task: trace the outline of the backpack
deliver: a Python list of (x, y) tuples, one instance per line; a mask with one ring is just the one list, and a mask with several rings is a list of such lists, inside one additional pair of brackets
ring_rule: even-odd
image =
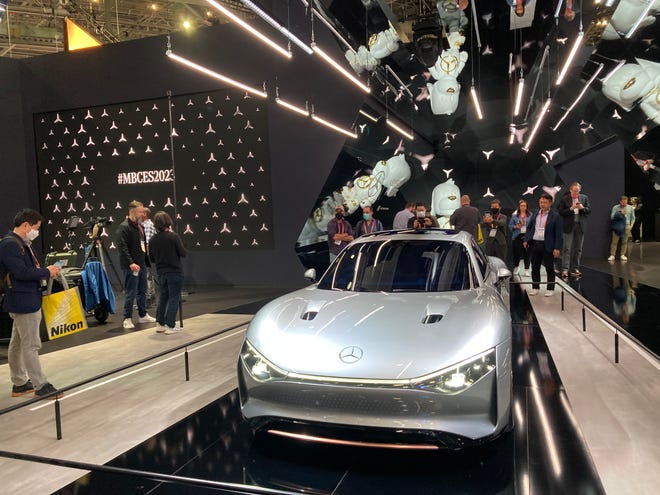
[[(5, 287), (11, 287), (11, 283), (10, 276), (9, 272), (6, 272), (0, 279), (0, 297), (4, 296)], [(12, 240), (17, 244), (18, 244), (21, 252), (21, 256), (25, 254), (25, 249), (23, 243), (18, 240), (14, 235), (10, 234), (1, 239), (0, 243), (8, 239)]]

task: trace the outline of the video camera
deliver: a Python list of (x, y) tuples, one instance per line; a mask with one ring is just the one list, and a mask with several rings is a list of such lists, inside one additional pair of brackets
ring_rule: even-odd
[(99, 227), (103, 227), (112, 224), (112, 220), (107, 217), (91, 217), (88, 222), (87, 222), (82, 226), (85, 228), (92, 227), (90, 226), (98, 225)]

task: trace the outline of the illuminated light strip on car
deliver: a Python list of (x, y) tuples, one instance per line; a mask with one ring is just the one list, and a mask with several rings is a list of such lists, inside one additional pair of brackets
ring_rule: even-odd
[(372, 448), (381, 448), (403, 450), (440, 450), (439, 446), (431, 444), (403, 444), (385, 443), (358, 441), (344, 440), (295, 433), (270, 429), (266, 431), (271, 434), (299, 440), (327, 444), (347, 446), (352, 446)]

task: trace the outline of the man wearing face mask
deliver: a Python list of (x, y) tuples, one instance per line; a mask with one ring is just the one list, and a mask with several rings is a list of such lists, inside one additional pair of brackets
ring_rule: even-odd
[(40, 331), (42, 295), (42, 287), (46, 285), (48, 279), (58, 277), (62, 268), (53, 265), (42, 267), (32, 247), (32, 243), (38, 236), (43, 217), (36, 210), (24, 209), (14, 217), (14, 229), (5, 236), (0, 243), (0, 272), (4, 285), (4, 296), (3, 307), (13, 319), (12, 333), (8, 350), (8, 361), (11, 380), (13, 384), (12, 396), (16, 397), (32, 393), (38, 396), (55, 395), (56, 389), (48, 381), (41, 367), (39, 353), (41, 346)]
[(360, 236), (384, 230), (381, 221), (373, 217), (373, 211), (372, 207), (367, 205), (362, 208), (363, 216), (362, 214), (363, 219), (357, 222), (354, 232), (356, 236)]
[(422, 203), (417, 203), (415, 211), (415, 216), (408, 221), (408, 228), (412, 228), (418, 230), (422, 229), (435, 228), (439, 228), (439, 224), (437, 218), (429, 213), (426, 205)]
[(507, 250), (506, 228), (508, 223), (507, 216), (501, 213), (501, 202), (497, 199), (493, 199), (490, 206), (490, 210), (484, 214), (482, 222), (482, 229), (486, 244), (485, 253), (489, 256), (495, 256), (506, 262)]
[(354, 239), (352, 225), (344, 219), (345, 211), (344, 206), (340, 204), (335, 207), (335, 217), (329, 221), (327, 226), (329, 249), (329, 258), (331, 264), (334, 261), (343, 248)]

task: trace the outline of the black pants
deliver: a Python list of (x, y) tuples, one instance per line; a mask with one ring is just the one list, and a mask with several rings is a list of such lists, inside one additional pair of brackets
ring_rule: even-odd
[(541, 281), (540, 270), (542, 264), (545, 268), (547, 277), (547, 290), (554, 290), (555, 281), (554, 257), (552, 252), (546, 252), (543, 241), (536, 241), (532, 240), (528, 247), (530, 254), (532, 270), (531, 269), (532, 281), (532, 288), (538, 290), (540, 286), (540, 279)]
[(523, 244), (524, 236), (520, 235), (512, 240), (513, 264), (514, 268), (518, 267), (520, 260), (523, 259), (525, 269), (529, 269), (530, 265), (530, 261), (529, 250), (524, 248)]

